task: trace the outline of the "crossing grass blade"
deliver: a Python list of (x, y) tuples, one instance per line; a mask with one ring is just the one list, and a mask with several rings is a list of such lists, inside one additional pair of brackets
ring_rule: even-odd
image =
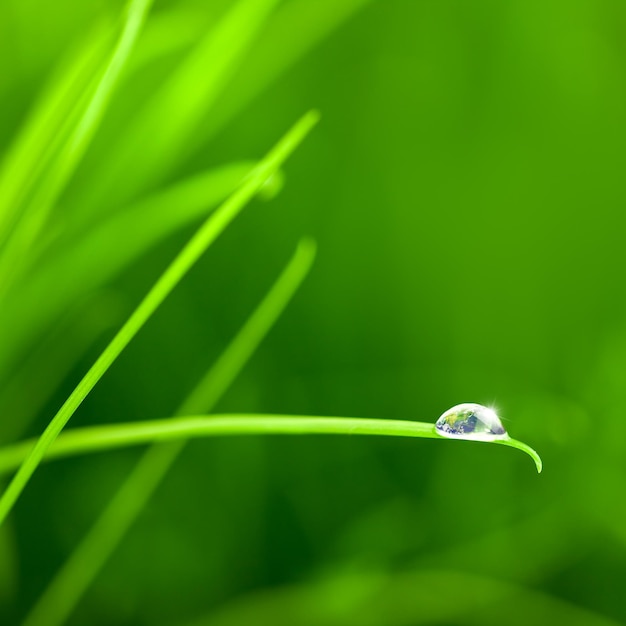
[(318, 116), (316, 112), (310, 112), (300, 119), (257, 166), (241, 186), (215, 213), (211, 215), (168, 267), (90, 369), (53, 418), (16, 474), (0, 499), (0, 524), (4, 521), (48, 449), (85, 398), (124, 349), (169, 294), (210, 245), (278, 169), (317, 122)]
[(100, 30), (92, 34), (71, 58), (69, 62), (63, 63), (52, 78), (8, 150), (0, 168), (0, 242), (4, 242), (7, 233), (23, 205), (23, 201), (38, 178), (50, 158), (51, 146), (58, 145), (64, 136), (63, 132), (65, 120), (72, 118), (80, 100), (86, 92), (104, 54), (105, 45), (109, 32)]

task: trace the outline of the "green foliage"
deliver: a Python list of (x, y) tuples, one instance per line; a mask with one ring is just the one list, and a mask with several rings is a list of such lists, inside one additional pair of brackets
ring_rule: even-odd
[[(116, 548), (184, 448), (184, 441), (179, 440), (169, 444), (154, 445), (144, 455), (86, 536), (46, 589), (25, 620), (25, 624), (61, 624), (67, 619), (85, 591)], [(315, 247), (311, 241), (303, 240), (292, 259), (272, 288), (216, 362), (207, 372), (179, 407), (178, 414), (196, 410), (211, 410), (234, 380), (277, 319), (306, 275), (313, 261)]]
[(276, 173), (284, 161), (304, 137), (317, 120), (317, 114), (308, 114), (298, 123), (252, 171), (235, 193), (228, 198), (213, 215), (208, 218), (194, 236), (174, 259), (86, 374), (55, 415), (23, 463), (0, 499), (0, 524), (4, 520), (48, 449), (85, 398), (108, 369), (165, 299), (199, 258), (252, 197), (260, 190), (268, 179)]
[[(623, 265), (620, 152), (623, 143), (621, 5), (602, 2), (369, 2), (365, 0), (198, 0), (83, 3), (67, 0), (50, 7), (34, 0), (8, 0), (0, 6), (0, 99), (0, 465), (7, 474), (21, 465), (0, 505), (0, 557), (0, 622), (10, 624), (273, 624), (611, 624), (626, 621), (621, 595), (623, 530), (623, 422), (617, 408), (625, 381), (624, 299), (619, 288)], [(494, 401), (502, 408), (508, 430), (540, 447), (551, 469), (539, 481), (517, 457), (493, 446), (416, 442), (394, 437), (210, 437), (229, 434), (360, 432), (438, 438), (431, 425), (444, 408), (467, 400)], [(258, 355), (252, 356), (298, 289), (313, 260), (314, 244), (305, 239), (270, 291), (265, 287), (303, 231), (321, 242), (316, 270)], [(324, 111), (324, 122), (282, 171), (281, 163), (315, 120), (308, 116), (268, 159), (256, 159), (311, 104)], [(497, 441), (529, 453), (541, 470), (537, 453), (517, 440)], [(216, 238), (248, 201), (252, 205), (228, 231)], [(367, 418), (311, 418), (307, 415), (363, 415)], [(130, 444), (151, 444), (140, 457)], [(50, 454), (59, 458), (31, 475)], [(192, 379), (199, 385), (180, 402)]]

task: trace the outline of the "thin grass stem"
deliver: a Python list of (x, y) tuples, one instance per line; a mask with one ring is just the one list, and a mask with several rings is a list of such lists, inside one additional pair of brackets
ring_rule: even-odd
[[(59, 626), (67, 620), (83, 595), (128, 531), (184, 448), (186, 439), (152, 444), (148, 449), (95, 523), (54, 577), (27, 616), (23, 626)], [(315, 255), (315, 243), (305, 238), (300, 243), (294, 255), (271, 289), (215, 363), (202, 378), (178, 409), (177, 414), (211, 410), (241, 371), (261, 342), (278, 319), (308, 273)]]
[(108, 369), (169, 294), (210, 245), (258, 191), (269, 177), (275, 172), (314, 126), (318, 119), (317, 112), (310, 112), (300, 119), (257, 166), (237, 191), (210, 216), (168, 267), (65, 402), (48, 425), (29, 454), (25, 459), (0, 499), (0, 524), (4, 521), (47, 451), (76, 410)]

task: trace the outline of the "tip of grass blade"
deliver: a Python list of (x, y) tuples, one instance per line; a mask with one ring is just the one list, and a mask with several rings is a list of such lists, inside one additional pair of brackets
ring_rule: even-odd
[(532, 448), (526, 444), (520, 441), (510, 438), (508, 439), (503, 439), (494, 441), (494, 443), (498, 443), (507, 446), (516, 448), (524, 452), (530, 456), (535, 463), (538, 474), (542, 472), (543, 465), (542, 460), (538, 453)]
[(297, 250), (297, 254), (302, 258), (306, 259), (310, 265), (316, 256), (317, 250), (317, 243), (315, 239), (309, 236), (303, 236), (298, 243)]
[(438, 432), (433, 425), (433, 434), (438, 438), (450, 440), (462, 441), (460, 440), (479, 441), (485, 443), (493, 443), (515, 448), (527, 454), (533, 459), (538, 473), (542, 473), (543, 465), (542, 460), (538, 453), (532, 448), (523, 442), (506, 436), (498, 439), (473, 439), (470, 437), (465, 438), (461, 437), (445, 437)]
[(298, 121), (295, 126), (300, 132), (304, 136), (309, 133), (312, 128), (319, 122), (321, 116), (319, 111), (313, 108), (303, 115)]
[(301, 116), (290, 129), (266, 156), (264, 160), (258, 164), (250, 173), (247, 179), (259, 179), (259, 189), (268, 178), (269, 178), (304, 139), (316, 124), (319, 118), (318, 111), (312, 110)]
[(321, 117), (321, 114), (319, 110), (315, 109), (312, 109), (306, 113), (305, 117), (309, 118), (312, 124), (314, 124), (318, 123)]

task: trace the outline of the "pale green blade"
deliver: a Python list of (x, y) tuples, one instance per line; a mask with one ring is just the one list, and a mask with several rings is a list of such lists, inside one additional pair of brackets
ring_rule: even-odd
[[(113, 201), (125, 201), (152, 187), (179, 164), (181, 158), (187, 154), (189, 144), (201, 121), (207, 116), (226, 83), (239, 67), (249, 46), (264, 25), (269, 14), (280, 0), (239, 0), (197, 45), (160, 89), (133, 118), (115, 145), (115, 157), (102, 163), (97, 178), (86, 194), (88, 203), (104, 204)], [(127, 176), (129, 170), (133, 170), (133, 176)]]
[(265, 90), (292, 67), (313, 48), (348, 21), (361, 10), (372, 2), (372, 0), (294, 0), (282, 4), (269, 21), (267, 27), (259, 38), (250, 55), (247, 63), (242, 67), (216, 106), (214, 112), (203, 125), (202, 130), (194, 139), (196, 147), (206, 142), (216, 132), (249, 105), (251, 101)]
[(6, 153), (0, 168), (0, 245), (5, 239), (7, 231), (11, 227), (23, 200), (50, 158), (50, 146), (56, 146), (63, 135), (66, 120), (74, 118), (77, 103), (87, 91), (101, 61), (103, 56), (108, 33), (100, 31), (91, 35), (83, 46), (71, 58), (71, 62), (58, 70)]
[(85, 109), (68, 139), (53, 160), (28, 204), (24, 208), (21, 218), (0, 253), (0, 297), (6, 291), (11, 282), (19, 272), (29, 250), (46, 221), (60, 194), (70, 179), (89, 145), (99, 125), (109, 103), (114, 89), (129, 57), (148, 13), (152, 0), (130, 0), (122, 32), (104, 71)]
[[(112, 280), (151, 247), (172, 233), (206, 214), (233, 192), (253, 167), (252, 162), (240, 162), (214, 169), (186, 180), (136, 203), (84, 232), (80, 229), (68, 232), (57, 242), (51, 253), (45, 255), (30, 276), (19, 285), (0, 311), (0, 344), (4, 347), (0, 354), (0, 372), (10, 365), (23, 348), (45, 333), (50, 324), (78, 299)], [(39, 305), (45, 301), (45, 308)]]
[(210, 9), (207, 5), (193, 5), (181, 3), (176, 3), (168, 7), (159, 5), (159, 11), (154, 13), (145, 27), (144, 32), (129, 62), (128, 70), (123, 81), (128, 81), (130, 77), (150, 63), (167, 59), (168, 55), (180, 54), (189, 49), (205, 34), (210, 25), (210, 16), (206, 16)]

